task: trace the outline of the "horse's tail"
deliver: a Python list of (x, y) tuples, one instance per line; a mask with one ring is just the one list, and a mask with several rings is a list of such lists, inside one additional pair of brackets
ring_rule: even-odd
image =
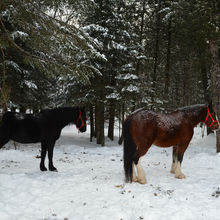
[(123, 129), (124, 147), (124, 166), (125, 178), (126, 182), (132, 182), (133, 166), (133, 162), (134, 154), (136, 150), (136, 146), (133, 140), (130, 132), (131, 118), (127, 118), (124, 123), (123, 125)]

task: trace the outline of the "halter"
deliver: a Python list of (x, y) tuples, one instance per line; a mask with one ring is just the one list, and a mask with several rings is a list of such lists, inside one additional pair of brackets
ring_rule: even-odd
[[(83, 120), (82, 118), (81, 111), (79, 111), (79, 115), (77, 120), (76, 123), (76, 128), (79, 130), (84, 126), (86, 125)], [(81, 120), (81, 126), (79, 127), (77, 127), (77, 125), (80, 120)]]
[[(210, 112), (208, 106), (207, 107), (207, 114), (206, 118), (204, 122), (210, 129), (212, 125), (216, 123), (219, 124), (219, 121), (218, 120), (214, 120), (213, 117)], [(210, 125), (207, 124), (207, 121), (209, 117), (210, 117), (212, 121)]]

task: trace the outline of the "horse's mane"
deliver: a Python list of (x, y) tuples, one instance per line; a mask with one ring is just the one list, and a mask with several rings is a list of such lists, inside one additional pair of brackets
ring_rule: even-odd
[(46, 112), (44, 113), (51, 112), (58, 112), (70, 109), (77, 109), (80, 107), (75, 106), (73, 107), (59, 107), (51, 109), (47, 108), (49, 109), (44, 109), (40, 112)]
[(192, 105), (183, 107), (177, 109), (176, 111), (180, 111), (186, 113), (192, 113), (200, 111), (207, 105), (203, 104), (194, 104), (196, 105)]
[(59, 107), (52, 109), (44, 109), (37, 114), (47, 114), (54, 115), (62, 113), (63, 114), (64, 112), (68, 113), (66, 112), (71, 112), (72, 114), (72, 111), (76, 111), (82, 108), (79, 108), (81, 107), (75, 106), (73, 107)]
[(206, 106), (205, 104), (194, 104), (196, 105), (192, 105), (178, 108), (177, 110), (180, 111), (185, 111), (185, 112), (189, 111), (193, 111), (199, 109), (200, 109)]
[(140, 108), (132, 112), (131, 114), (135, 114), (141, 111), (146, 110), (148, 109), (144, 107), (143, 107), (141, 108)]

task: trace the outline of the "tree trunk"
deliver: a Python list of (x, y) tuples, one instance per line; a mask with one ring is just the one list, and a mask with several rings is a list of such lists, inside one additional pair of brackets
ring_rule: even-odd
[[(143, 45), (143, 41), (144, 37), (143, 36), (144, 31), (145, 17), (144, 19), (146, 11), (145, 9), (146, 1), (147, 0), (143, 0), (142, 5), (142, 11), (140, 17), (140, 28), (139, 41), (140, 45), (144, 46)], [(137, 71), (137, 75), (139, 75), (140, 76), (142, 72), (141, 67), (141, 63), (139, 59), (137, 62), (136, 71)]]
[(115, 105), (114, 101), (112, 101), (110, 102), (109, 115), (109, 122), (108, 133), (108, 137), (111, 138), (109, 139), (113, 141), (114, 139), (114, 125), (115, 119), (114, 121), (115, 117)]
[(97, 124), (98, 118), (97, 120), (98, 114), (97, 109), (98, 109), (95, 103), (95, 118), (94, 129), (95, 127), (94, 132), (94, 137), (97, 138)]
[(207, 69), (207, 62), (206, 64), (207, 57), (206, 53), (201, 53), (200, 56), (200, 63), (201, 71), (200, 69), (202, 80), (203, 90), (204, 96), (206, 103), (209, 103), (211, 100), (210, 96), (210, 92), (208, 88), (209, 86), (208, 78), (207, 73), (208, 72)]
[(219, 129), (216, 133), (216, 150), (218, 154), (220, 151), (220, 131)]
[(8, 103), (10, 91), (6, 85), (6, 65), (5, 54), (3, 49), (0, 44), (0, 48), (2, 60), (2, 78), (0, 91), (1, 93), (1, 100), (0, 102), (3, 108), (4, 112), (7, 111), (8, 107)]
[[(210, 41), (210, 49), (212, 57), (211, 75), (212, 85), (212, 93), (213, 107), (219, 119), (220, 117), (220, 73), (219, 56), (218, 52), (219, 48), (218, 43), (214, 41)], [(216, 149), (217, 153), (220, 152), (220, 131), (219, 129), (216, 133)]]
[[(122, 105), (119, 109), (119, 137), (118, 144), (121, 145), (123, 141), (123, 131), (124, 117), (124, 112), (125, 106), (123, 103)], [(122, 128), (122, 132), (120, 132), (120, 123), (122, 126), (121, 125)]]
[(157, 69), (158, 69), (159, 52), (159, 41), (160, 29), (161, 17), (160, 13), (161, 7), (161, 0), (158, 0), (158, 6), (156, 14), (156, 26), (155, 41), (154, 58), (154, 64), (153, 71), (152, 82), (153, 80), (152, 85), (153, 92), (152, 97), (152, 102), (154, 102), (154, 95), (156, 88)]
[(89, 108), (90, 116), (90, 142), (92, 142), (92, 138), (95, 136), (94, 121), (94, 112), (93, 107), (91, 104)]
[(170, 64), (171, 48), (171, 20), (169, 20), (167, 28), (167, 53), (166, 58), (165, 75), (165, 80), (164, 93), (167, 97), (169, 93), (169, 88), (170, 68)]
[(123, 103), (121, 107), (120, 105), (119, 112), (120, 123), (122, 126), (121, 126), (123, 130), (124, 119), (125, 121), (125, 104)]
[(124, 123), (125, 117), (125, 104), (123, 102), (122, 107), (122, 125)]
[(119, 133), (118, 134), (120, 139), (121, 133), (121, 106), (119, 106), (118, 111), (118, 115), (119, 129)]
[[(209, 87), (208, 82), (207, 70), (207, 66), (206, 62), (207, 58), (206, 53), (201, 53), (200, 56), (200, 64), (201, 70), (200, 70), (201, 72), (202, 82), (204, 94), (204, 96), (206, 103), (210, 103), (211, 101), (210, 92), (208, 88)], [(211, 134), (209, 133), (214, 133), (207, 125), (207, 135)]]
[(102, 146), (106, 145), (105, 144), (104, 131), (104, 85), (103, 78), (101, 77), (97, 77), (96, 82), (96, 117), (96, 132), (97, 144), (99, 144)]

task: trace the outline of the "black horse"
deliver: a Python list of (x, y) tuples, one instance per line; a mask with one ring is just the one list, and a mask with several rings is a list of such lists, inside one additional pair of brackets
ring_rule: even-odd
[(41, 154), (40, 171), (48, 171), (44, 164), (45, 158), (48, 150), (49, 168), (50, 171), (58, 171), (53, 165), (53, 151), (56, 140), (60, 137), (61, 131), (63, 128), (69, 124), (75, 124), (77, 128), (80, 132), (86, 132), (86, 113), (84, 108), (76, 107), (65, 107), (63, 108), (57, 108), (49, 110), (44, 110), (39, 113), (35, 114), (25, 114), (12, 112), (8, 112), (4, 113), (0, 127), (0, 149), (10, 140), (12, 140), (21, 143), (34, 143), (41, 142)]

